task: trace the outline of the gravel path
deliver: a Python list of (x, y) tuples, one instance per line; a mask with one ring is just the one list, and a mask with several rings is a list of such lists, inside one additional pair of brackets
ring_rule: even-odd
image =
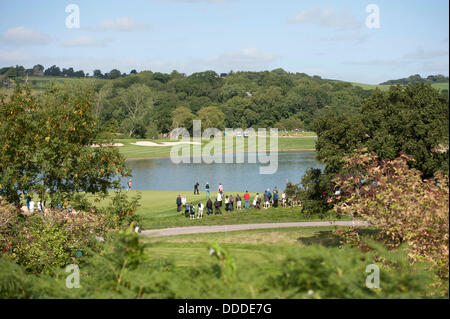
[(143, 230), (141, 234), (151, 237), (169, 236), (193, 234), (234, 231), (256, 229), (280, 228), (297, 227), (315, 227), (338, 226), (368, 226), (368, 223), (359, 221), (320, 221), (316, 222), (298, 222), (276, 223), (265, 223), (247, 224), (225, 225), (203, 226), (198, 226), (180, 227), (149, 230)]

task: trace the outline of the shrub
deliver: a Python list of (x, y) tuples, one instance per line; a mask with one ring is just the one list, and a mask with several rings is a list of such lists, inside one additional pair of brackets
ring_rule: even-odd
[(336, 185), (342, 189), (344, 199), (335, 206), (337, 213), (345, 213), (361, 217), (370, 222), (380, 229), (388, 239), (387, 244), (392, 247), (396, 247), (407, 241), (409, 245), (409, 256), (412, 261), (428, 260), (435, 266), (441, 277), (449, 279), (449, 199), (448, 176), (437, 173), (432, 180), (422, 180), (422, 174), (418, 170), (409, 168), (408, 162), (413, 161), (412, 157), (403, 155), (393, 160), (380, 160), (375, 153), (368, 153), (361, 149), (352, 156), (344, 158), (345, 166), (345, 171), (336, 178)]
[(24, 266), (26, 270), (36, 273), (44, 272), (53, 273), (55, 269), (64, 265), (73, 258), (74, 252), (78, 250), (85, 251), (97, 245), (96, 236), (104, 235), (105, 231), (103, 217), (104, 216), (82, 212), (70, 213), (58, 210), (49, 210), (45, 213), (36, 213), (30, 216), (23, 215), (16, 209), (3, 201), (0, 206), (0, 249), (0, 254), (8, 256), (12, 260)]
[(139, 226), (140, 220), (139, 216), (134, 213), (139, 205), (140, 195), (129, 199), (126, 193), (118, 190), (115, 194), (109, 206), (101, 211), (105, 214), (106, 218), (106, 223), (109, 228), (117, 230), (124, 229), (128, 228), (129, 225), (133, 223)]

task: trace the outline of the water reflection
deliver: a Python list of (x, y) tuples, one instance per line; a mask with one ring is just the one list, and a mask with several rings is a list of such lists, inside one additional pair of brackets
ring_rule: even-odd
[[(127, 166), (132, 169), (133, 178), (132, 176), (133, 189), (138, 190), (191, 190), (197, 180), (200, 184), (200, 188), (202, 191), (207, 181), (215, 191), (221, 182), (226, 190), (246, 191), (259, 191), (276, 186), (280, 189), (284, 189), (286, 178), (295, 183), (298, 183), (308, 167), (318, 168), (323, 168), (323, 164), (315, 159), (315, 152), (287, 152), (278, 154), (278, 169), (275, 174), (267, 175), (263, 175), (259, 174), (259, 166), (267, 164), (254, 163), (247, 163), (247, 154), (245, 158), (245, 163), (221, 164), (201, 164), (187, 163), (174, 164), (169, 158), (157, 159), (133, 160), (127, 161)], [(126, 179), (122, 184), (126, 187)]]

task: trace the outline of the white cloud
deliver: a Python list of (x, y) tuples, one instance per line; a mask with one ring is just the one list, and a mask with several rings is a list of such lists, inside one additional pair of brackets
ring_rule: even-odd
[(111, 41), (107, 40), (97, 40), (89, 36), (80, 36), (73, 39), (69, 40), (63, 42), (62, 45), (66, 47), (102, 47), (107, 46), (105, 45)]
[(333, 9), (327, 8), (312, 8), (300, 12), (289, 19), (289, 22), (294, 23), (306, 23), (315, 24), (319, 26), (341, 30), (350, 30), (361, 29), (363, 26), (363, 22), (356, 19), (345, 12), (337, 12)]
[(51, 38), (47, 35), (39, 31), (21, 26), (20, 26), (9, 29), (0, 36), (1, 41), (6, 43), (16, 45), (45, 45), (51, 42)]
[(98, 26), (88, 27), (85, 29), (95, 31), (117, 31), (126, 32), (144, 30), (148, 30), (148, 25), (134, 21), (131, 17), (121, 17), (114, 19), (108, 19), (101, 22)]

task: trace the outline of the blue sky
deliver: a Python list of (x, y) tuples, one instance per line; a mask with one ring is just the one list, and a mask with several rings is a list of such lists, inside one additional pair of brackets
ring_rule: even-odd
[[(243, 70), (261, 71), (282, 68), (290, 72), (303, 72), (328, 78), (367, 83), (377, 83), (418, 73), (424, 76), (431, 74), (448, 74), (449, 48), (449, 5), (447, 0), (417, 1), (411, 0), (367, 1), (345, 0), (334, 1), (198, 0), (130, 0), (126, 1), (84, 0), (59, 1), (41, 0), (0, 0), (0, 66), (21, 65), (29, 67), (39, 63), (47, 67), (55, 64), (61, 67), (73, 67), (90, 73), (97, 68), (105, 72), (115, 68), (128, 73), (131, 69), (170, 72), (175, 69), (188, 74), (211, 69), (220, 72)], [(68, 4), (76, 4), (80, 11), (80, 28), (67, 28), (65, 22), (68, 15), (65, 11)], [(365, 23), (368, 14), (365, 7), (373, 3), (379, 7), (380, 28), (368, 28)]]

